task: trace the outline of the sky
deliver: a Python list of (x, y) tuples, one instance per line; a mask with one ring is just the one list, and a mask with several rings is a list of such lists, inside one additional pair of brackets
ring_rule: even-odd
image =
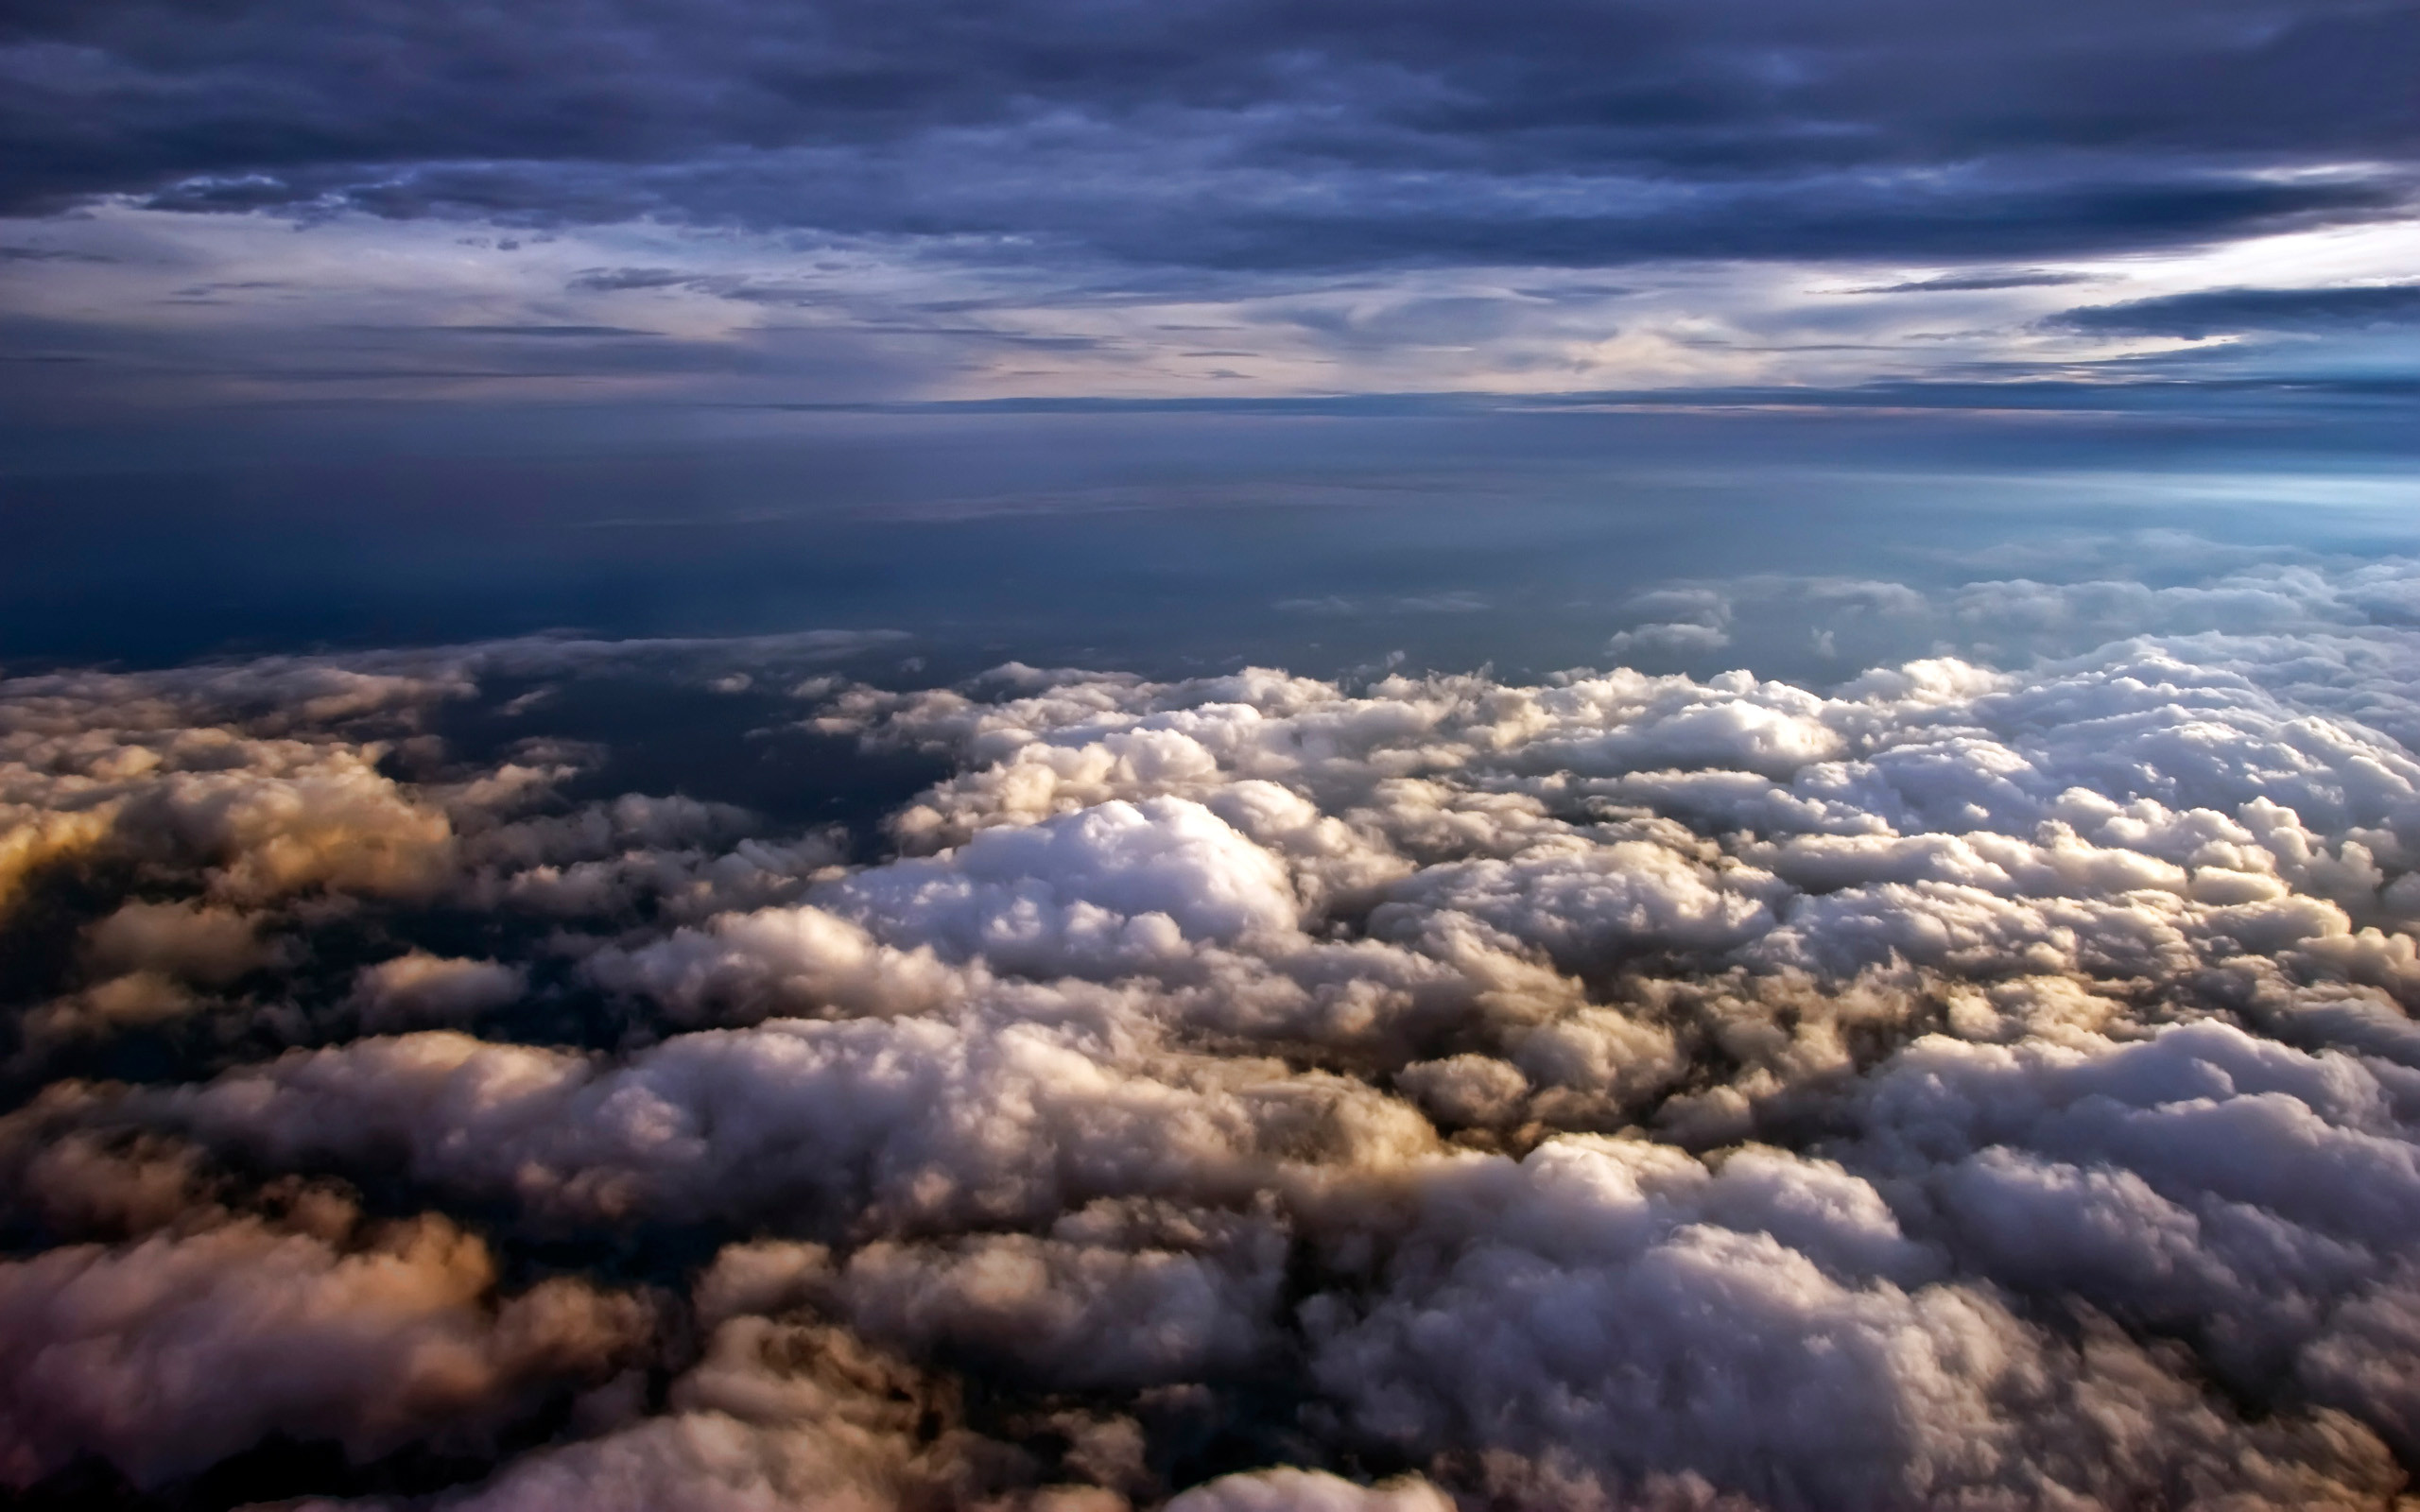
[(2409, 4), (2326, 0), (1948, 7), (1893, 3), (1532, 4), (747, 4), (747, 0), (161, 5), (27, 0), (0, 23), (0, 311), (12, 410), (122, 433), (193, 411), (552, 405), (658, 405), (1579, 391), (2054, 380), (2403, 384), (2412, 377), (2417, 21)]
[(2331, 0), (1923, 5), (1894, 0), (13, 0), (0, 10), (0, 1512), (2411, 1512), (2420, 1455), (2420, 6)]

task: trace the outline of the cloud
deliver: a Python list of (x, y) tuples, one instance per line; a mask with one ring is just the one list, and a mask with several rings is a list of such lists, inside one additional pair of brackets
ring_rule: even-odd
[(1416, 1477), (1367, 1487), (1323, 1472), (1283, 1469), (1275, 1470), (1228, 1476), (1195, 1488), (1168, 1503), (1172, 1512), (1443, 1512), (1450, 1503), (1440, 1492)]
[(959, 958), (979, 955), (1010, 970), (1055, 975), (1100, 956), (1112, 963), (1182, 951), (1187, 941), (1232, 940), (1254, 932), (1293, 933), (1299, 909), (1283, 864), (1211, 811), (1184, 799), (1159, 796), (1132, 803), (1115, 799), (1031, 826), (983, 831), (950, 854), (905, 862), (840, 881), (827, 894), (837, 910), (893, 940), (928, 944)]
[(258, 937), (259, 919), (234, 911), (184, 902), (129, 902), (86, 930), (85, 950), (99, 971), (108, 974), (151, 970), (209, 985), (221, 985), (273, 962), (276, 954)]
[[(481, 1512), (586, 1508), (636, 1512), (667, 1504), (732, 1509), (805, 1503), (865, 1509), (987, 1494), (1004, 1505), (1033, 1478), (1013, 1449), (969, 1432), (946, 1384), (836, 1330), (808, 1322), (746, 1317), (725, 1322), (708, 1340), (702, 1360), (670, 1388), (667, 1411), (514, 1462), (492, 1483), (449, 1500), (451, 1505)], [(1093, 1512), (1072, 1500), (1058, 1512)], [(1024, 1503), (1052, 1512), (1047, 1501)]]
[(526, 971), (493, 961), (441, 957), (421, 950), (360, 970), (353, 996), (362, 1014), (364, 1026), (374, 1031), (408, 1023), (459, 1022), (512, 1002), (527, 988)]
[(2094, 334), (2172, 336), (2195, 339), (2242, 333), (2309, 333), (2404, 326), (2420, 319), (2420, 284), (2303, 288), (2236, 288), (2209, 290), (2069, 310), (2055, 318), (2059, 325)]
[(62, 249), (53, 249), (9, 246), (0, 246), (0, 262), (105, 262), (110, 260), (99, 255)]
[(1733, 604), (1723, 593), (1703, 588), (1667, 588), (1634, 595), (1624, 606), (1627, 612), (1643, 618), (1662, 614), (1669, 618), (1639, 624), (1613, 635), (1604, 648), (1609, 656), (1625, 657), (1640, 654), (1672, 658), (1701, 657), (1722, 649), (1730, 644), (1729, 627), (1734, 619)]
[[(2186, 1473), (2259, 1498), (2296, 1495), (2352, 1505), (2382, 1468), (2374, 1457), (2286, 1469), (2231, 1462), (2250, 1439), (2174, 1384), (2137, 1397), (2158, 1367), (2112, 1339), (2081, 1357), (2016, 1320), (1989, 1293), (1930, 1280), (1938, 1261), (1903, 1238), (1880, 1196), (1853, 1177), (1749, 1148), (1716, 1168), (1631, 1141), (1548, 1142), (1517, 1166), (1478, 1163), (1436, 1171), (1435, 1212), (1395, 1251), (1389, 1279), (1366, 1309), (1324, 1298), (1309, 1319), (1317, 1368), (1373, 1435), (1401, 1443), (1478, 1440), (1520, 1458), (1556, 1462), (1615, 1495), (1652, 1475), (1721, 1463), (1734, 1487), (1769, 1503), (1796, 1495), (1819, 1505), (1928, 1505), (1981, 1484), (2024, 1503), (2108, 1495), (2133, 1476)], [(2124, 1399), (2143, 1413), (2133, 1436), (2085, 1426)]]
[(438, 1216), (389, 1227), (339, 1248), (344, 1233), (285, 1232), (243, 1219), (188, 1236), (157, 1235), (129, 1246), (65, 1246), (0, 1267), (0, 1353), (9, 1383), (0, 1400), (0, 1476), (24, 1486), (82, 1453), (104, 1454), (140, 1486), (176, 1481), (279, 1431), (299, 1439), (336, 1439), (355, 1458), (373, 1457), (429, 1434), (462, 1434), (467, 1446), (541, 1404), (547, 1390), (599, 1378), (642, 1347), (649, 1328), (646, 1304), (560, 1279), (494, 1303), (495, 1266), (484, 1245)]
[(1351, 598), (1332, 595), (1320, 598), (1297, 598), (1278, 601), (1273, 607), (1284, 612), (1340, 618), (1379, 617), (1399, 615), (1471, 613), (1487, 610), (1487, 601), (1477, 593), (1459, 591), (1436, 594), (1371, 598)]
[[(876, 687), (830, 672), (823, 643), (515, 643), (124, 674), (60, 673), (0, 684), (0, 790), (23, 864), (5, 930), (25, 1004), (0, 1115), (0, 1476), (43, 1495), (102, 1470), (173, 1498), (221, 1465), (283, 1454), (323, 1499), (382, 1495), (392, 1471), (441, 1507), (967, 1503), (1036, 1508), (1848, 1507), (2118, 1504), (2184, 1487), (2250, 1505), (2370, 1506), (2395, 1493), (2420, 1438), (2410, 1367), (2420, 1237), (2420, 793), (2406, 563), (2240, 569), (2185, 585), (1996, 579), (1930, 598), (1891, 583), (1675, 584), (1625, 606), (1639, 624), (1721, 628), (1785, 598), (1919, 622), (2152, 628), (2015, 668), (1934, 656), (1828, 685), (1580, 668), (1540, 680), (1379, 671), (1337, 683), (1262, 668), (1181, 680), (1010, 664), (949, 687)], [(547, 723), (578, 679), (696, 700), (734, 676), (776, 716), (931, 776), (873, 844), (692, 795), (611, 792), (612, 751)], [(310, 1471), (291, 1445), (320, 1445), (351, 1469)]]
[(1683, 622), (1661, 622), (1641, 625), (1616, 633), (1607, 641), (1606, 651), (1613, 656), (1624, 656), (1642, 652), (1676, 656), (1701, 655), (1718, 651), (1731, 644), (1729, 632), (1718, 626)]
[[(445, 6), (399, 26), (375, 8), (259, 7), (223, 16), (44, 6), (9, 37), (7, 203), (22, 212), (114, 192), (182, 209), (480, 217), (510, 226), (604, 220), (766, 226), (1088, 250), (1144, 266), (1302, 268), (1415, 262), (1591, 266), (1660, 257), (1953, 253), (2003, 258), (2199, 239), (2308, 217), (2360, 216), (2399, 201), (2411, 115), (2394, 86), (2412, 43), (2408, 15), (2389, 8), (2230, 3), (2225, 25), (2092, 28), (2098, 46), (2079, 56), (2073, 9), (1922, 22), (1864, 4), (1808, 18), (1747, 0), (1661, 17), (1552, 5), (1521, 23), (1420, 6), (1374, 37), (1350, 7), (1231, 4), (1099, 26), (1081, 9), (1038, 0), (985, 16), (940, 3), (804, 17), (752, 4), (677, 10), (652, 0), (619, 0), (601, 10), (475, 19)], [(671, 288), (652, 264), (583, 270), (592, 287)], [(383, 35), (391, 65), (367, 76), (349, 63), (348, 38)]]
[[(0, 301), (0, 384), (49, 448), (90, 428), (148, 439), (230, 404), (279, 432), (316, 430), (320, 400), (341, 393), (389, 437), (451, 435), (505, 407), (589, 438), (712, 409), (1016, 399), (1282, 397), (1732, 388), (1735, 406), (1931, 378), (1996, 410), (2018, 374), (2070, 386), (2095, 363), (2140, 364), (2053, 309), (2063, 283), (2110, 279), (2158, 304), (2273, 259), (2342, 285), (2404, 276), (2415, 181), (2405, 93), (2415, 26), (2399, 6), (2244, 0), (2138, 26), (2078, 8), (1911, 21), (1877, 0), (1806, 14), (1766, 0), (1622, 12), (1555, 0), (1518, 24), (1420, 3), (1374, 35), (1355, 4), (1230, 0), (1103, 25), (1068, 0), (1020, 0), (980, 16), (952, 0), (794, 15), (766, 0), (557, 0), (507, 19), (458, 0), (395, 16), (384, 0), (265, 0), (221, 15), (122, 0), (95, 9), (40, 4), (0, 40), (0, 213), (18, 222)], [(2192, 382), (2398, 363), (2343, 324), (2293, 351), (2192, 355)], [(357, 59), (359, 37), (382, 39), (377, 69)]]
[(2067, 271), (2033, 269), (1996, 270), (1985, 269), (1972, 272), (1941, 274), (1887, 284), (1859, 287), (1845, 292), (1863, 294), (1989, 291), (2014, 288), (2057, 286), (2092, 281), (2093, 275)]

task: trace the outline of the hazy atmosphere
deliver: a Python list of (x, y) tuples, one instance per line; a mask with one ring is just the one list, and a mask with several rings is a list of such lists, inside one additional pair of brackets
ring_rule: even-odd
[(859, 0), (18, 0), (0, 14), (0, 1508), (164, 1512), (1840, 1512), (2412, 1509), (2420, 1463), (2420, 5), (2345, 0), (1987, 5)]

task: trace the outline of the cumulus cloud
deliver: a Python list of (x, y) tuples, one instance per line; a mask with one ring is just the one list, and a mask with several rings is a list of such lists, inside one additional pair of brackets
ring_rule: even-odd
[(2079, 1351), (2023, 1325), (1987, 1290), (1938, 1280), (1938, 1260), (1904, 1238), (1876, 1191), (1844, 1171), (1748, 1147), (1715, 1167), (1644, 1142), (1562, 1140), (1543, 1144), (1517, 1166), (1478, 1161), (1436, 1170), (1424, 1216), (1395, 1249), (1385, 1282), (1365, 1305), (1322, 1297), (1306, 1314), (1318, 1371), (1365, 1433), (1407, 1446), (1476, 1442), (1521, 1459), (1548, 1461), (1616, 1496), (1654, 1476), (1720, 1464), (1730, 1486), (1763, 1503), (1860, 1506), (1940, 1505), (1987, 1489), (2022, 1504), (2118, 1501), (2176, 1478), (2277, 1503), (2359, 1504), (2393, 1479), (2377, 1449), (2236, 1425), (2125, 1343), (2108, 1338)]
[(429, 1435), (458, 1435), (470, 1447), (543, 1401), (546, 1388), (599, 1377), (644, 1348), (649, 1332), (647, 1303), (561, 1277), (497, 1302), (495, 1264), (484, 1245), (441, 1217), (431, 1216), (362, 1234), (286, 1231), (243, 1220), (189, 1235), (158, 1234), (128, 1246), (65, 1246), (0, 1267), (0, 1353), (9, 1383), (0, 1399), (0, 1477), (27, 1486), (81, 1453), (103, 1455), (141, 1486), (186, 1476), (276, 1432), (302, 1439), (337, 1439), (354, 1458), (371, 1458)]
[(1651, 622), (1617, 632), (1607, 641), (1606, 650), (1610, 655), (1622, 656), (1651, 653), (1682, 656), (1717, 652), (1729, 644), (1732, 637), (1720, 626), (1685, 622)]
[(98, 969), (107, 974), (151, 970), (212, 985), (223, 984), (271, 962), (275, 955), (259, 937), (259, 919), (234, 911), (184, 902), (150, 903), (132, 901), (87, 930), (86, 948)]
[[(10, 1258), (0, 1269), (0, 1477), (45, 1493), (97, 1467), (165, 1497), (265, 1442), (331, 1444), (358, 1468), (421, 1453), (454, 1467), (419, 1489), (443, 1507), (910, 1505), (1430, 1512), (1442, 1507), (2383, 1506), (2419, 1453), (2420, 1228), (2420, 796), (2411, 631), (2373, 616), (2404, 579), (2366, 568), (2164, 588), (1981, 584), (1947, 614), (2178, 618), (2176, 628), (2014, 669), (1937, 656), (1806, 688), (1747, 674), (1387, 675), (1338, 683), (1260, 669), (1181, 681), (1011, 664), (953, 687), (885, 689), (803, 672), (800, 648), (632, 647), (628, 665), (693, 692), (740, 669), (823, 736), (946, 771), (891, 812), (877, 843), (695, 795), (598, 792), (610, 754), (546, 733), (542, 689), (615, 652), (530, 645), (137, 675), (57, 674), (0, 689), (16, 889), (5, 922), (24, 996), (0, 1143)], [(1634, 606), (1639, 624), (1720, 627), (1745, 598), (1684, 587)], [(510, 699), (512, 740), (493, 748), (435, 739), (435, 709)], [(1919, 613), (1876, 584), (1826, 589), (1881, 613)]]
[(513, 1001), (527, 987), (526, 971), (493, 961), (442, 957), (419, 950), (361, 970), (352, 998), (360, 1009), (365, 1028), (384, 1029), (413, 1022), (460, 1021)]
[(1168, 1503), (1173, 1512), (1443, 1512), (1451, 1503), (1432, 1486), (1415, 1477), (1374, 1486), (1364, 1486), (1323, 1472), (1281, 1469), (1224, 1477), (1194, 1488)]

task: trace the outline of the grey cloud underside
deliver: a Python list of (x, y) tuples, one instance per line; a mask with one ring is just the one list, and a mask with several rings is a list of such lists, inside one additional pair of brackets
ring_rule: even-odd
[[(2251, 227), (2377, 214), (2404, 200), (2416, 118), (2406, 80), (2420, 68), (2420, 14), (2405, 4), (2161, 5), (2127, 14), (2061, 4), (1985, 16), (1873, 2), (1810, 11), (1740, 0), (1715, 6), (1276, 6), (666, 5), (626, 0), (486, 9), (450, 5), (22, 6), (0, 31), (0, 137), (10, 142), (0, 201), (24, 211), (116, 192), (197, 210), (347, 204), (391, 215), (469, 215), (536, 223), (635, 217), (927, 236), (1028, 238), (1124, 262), (1274, 269), (1409, 262), (1604, 263), (1675, 255), (2024, 257), (2200, 238)], [(2331, 178), (2253, 176), (2312, 163), (2366, 165)]]
[[(1985, 634), (2052, 623), (2180, 629), (2011, 673), (1947, 659), (1868, 671), (1835, 687), (1580, 671), (1530, 686), (1446, 675), (1334, 684), (1263, 670), (1181, 683), (1010, 665), (954, 689), (879, 688), (837, 671), (897, 653), (879, 634), (648, 643), (529, 642), (0, 683), (0, 905), (11, 1026), (0, 1128), (0, 1482), (196, 1504), (300, 1442), (326, 1503), (526, 1509), (996, 1506), (1433, 1512), (1445, 1507), (2387, 1506), (2420, 1450), (2420, 644), (2407, 628), (2420, 574), (2392, 561), (2345, 572), (2253, 568), (2186, 587), (1979, 581), (1942, 602), (1888, 581), (1668, 586), (1627, 606), (1649, 627), (1715, 630), (1780, 591), (1841, 615), (1934, 616)], [(883, 854), (699, 798), (595, 794), (604, 748), (546, 730), (551, 697), (605, 675), (708, 690), (881, 760), (913, 751), (949, 773), (890, 814)], [(465, 708), (505, 734), (475, 749), (433, 734)]]
[(2073, 309), (2057, 318), (2057, 323), (2075, 329), (2099, 333), (2199, 337), (2238, 333), (2325, 333), (2373, 328), (2395, 328), (2420, 323), (2420, 284), (2299, 289), (2244, 288), (2216, 290)]

